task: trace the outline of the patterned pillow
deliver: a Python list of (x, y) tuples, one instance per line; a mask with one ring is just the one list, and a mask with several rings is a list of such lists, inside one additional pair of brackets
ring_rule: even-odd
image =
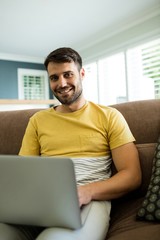
[(159, 137), (155, 152), (154, 158), (153, 161), (152, 173), (149, 186), (145, 197), (139, 210), (137, 214), (137, 219), (141, 220), (156, 221), (160, 221), (160, 137)]

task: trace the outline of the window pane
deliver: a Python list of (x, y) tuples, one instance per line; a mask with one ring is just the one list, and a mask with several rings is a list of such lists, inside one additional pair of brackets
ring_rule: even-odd
[(124, 53), (118, 53), (120, 54), (112, 55), (112, 56), (99, 61), (98, 65), (99, 81), (99, 100), (100, 104), (106, 105), (118, 103), (127, 101), (126, 92), (126, 86), (125, 65), (125, 60)]
[(85, 67), (84, 65), (85, 73), (85, 78), (83, 82), (83, 89), (84, 95), (86, 99), (92, 101), (96, 103), (98, 103), (98, 90), (97, 73), (97, 65), (95, 61), (94, 63), (86, 65)]

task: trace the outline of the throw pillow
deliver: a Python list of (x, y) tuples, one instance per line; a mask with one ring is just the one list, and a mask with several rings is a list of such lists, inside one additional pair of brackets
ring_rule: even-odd
[(139, 210), (137, 214), (137, 219), (141, 220), (156, 221), (160, 221), (160, 137), (159, 137), (155, 152), (153, 161), (152, 172), (149, 186), (145, 197)]

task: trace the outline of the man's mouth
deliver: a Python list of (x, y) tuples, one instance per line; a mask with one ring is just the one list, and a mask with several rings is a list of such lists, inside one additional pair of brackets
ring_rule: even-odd
[(72, 87), (68, 88), (65, 88), (57, 90), (58, 93), (61, 94), (65, 94), (69, 93), (72, 89)]

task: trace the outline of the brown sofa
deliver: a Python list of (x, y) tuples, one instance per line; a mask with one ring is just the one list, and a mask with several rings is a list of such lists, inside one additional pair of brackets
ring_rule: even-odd
[[(156, 222), (140, 221), (136, 219), (136, 215), (141, 205), (145, 195), (150, 181), (153, 158), (158, 137), (160, 134), (160, 100), (145, 100), (143, 101), (137, 101), (114, 105), (112, 106), (119, 110), (124, 116), (129, 124), (130, 128), (136, 139), (136, 143), (139, 153), (143, 177), (142, 184), (140, 188), (124, 197), (113, 201), (112, 206), (110, 228), (106, 240), (160, 240), (160, 222)], [(0, 112), (0, 154), (18, 154), (24, 132), (30, 116), (31, 116), (40, 109), (33, 109), (31, 110), (21, 110)], [(113, 173), (115, 171), (113, 165)]]

